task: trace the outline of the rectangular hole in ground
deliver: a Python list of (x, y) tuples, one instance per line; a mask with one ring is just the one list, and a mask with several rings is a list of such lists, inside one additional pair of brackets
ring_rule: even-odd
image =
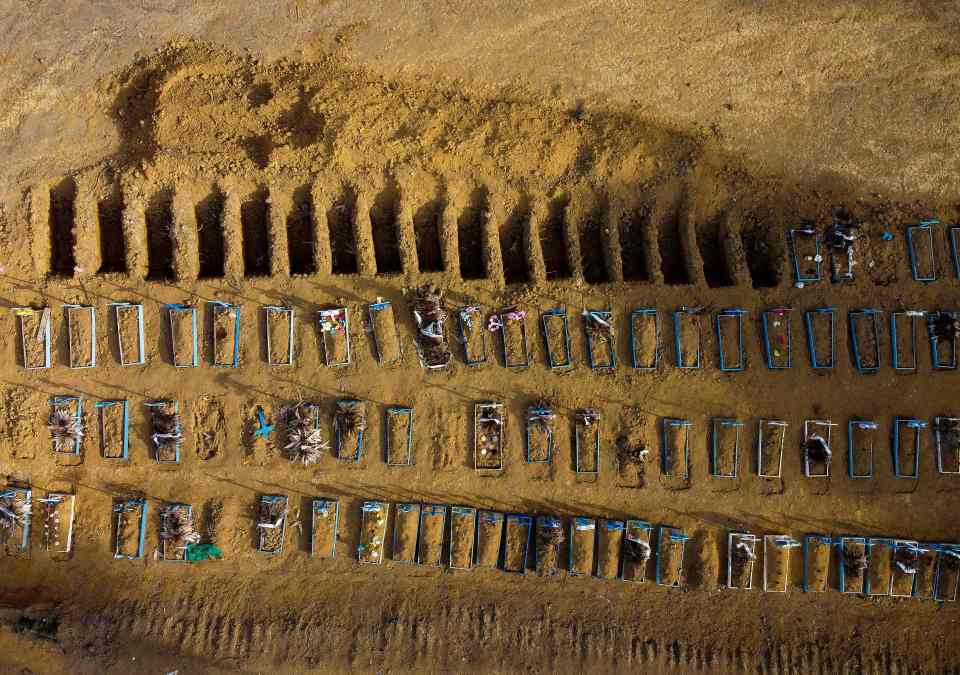
[(644, 230), (649, 222), (650, 210), (648, 205), (627, 212), (619, 224), (619, 231), (623, 277), (625, 281), (649, 281), (649, 274), (647, 263), (647, 253), (645, 249)]
[(109, 195), (98, 203), (98, 218), (100, 245), (101, 265), (98, 273), (102, 274), (117, 273), (123, 273), (127, 272), (126, 259), (126, 249), (123, 228), (123, 210), (124, 206), (122, 192), (118, 185), (114, 185)]
[(753, 215), (746, 217), (741, 227), (741, 237), (753, 286), (757, 288), (777, 286), (780, 281), (781, 272), (779, 262), (782, 252), (782, 245), (776, 242), (776, 236), (773, 230), (768, 227), (769, 219)]
[(390, 184), (377, 196), (370, 210), (370, 216), (377, 273), (382, 275), (402, 272), (398, 238), (398, 231), (399, 193), (395, 185)]
[(572, 275), (570, 265), (566, 239), (566, 213), (569, 202), (569, 197), (563, 196), (551, 200), (548, 205), (548, 216), (540, 232), (540, 241), (546, 275), (547, 280), (560, 279), (569, 279)]
[(258, 188), (241, 206), (241, 220), (243, 243), (244, 275), (248, 277), (269, 276), (271, 271), (270, 260), (268, 191), (264, 188)]
[(690, 282), (684, 258), (681, 229), (681, 215), (683, 211), (684, 200), (680, 199), (671, 208), (669, 212), (664, 214), (658, 225), (658, 245), (661, 261), (661, 270), (666, 284), (686, 284)]
[(414, 216), (414, 226), (419, 272), (438, 272), (444, 270), (442, 255), (440, 235), (440, 223), (445, 205), (438, 199), (434, 199), (425, 204), (417, 210)]
[(488, 208), (488, 197), (487, 190), (481, 187), (473, 191), (470, 198), (469, 204), (465, 207), (458, 220), (458, 243), (461, 277), (465, 279), (481, 279), (485, 277), (484, 256), (483, 246), (484, 242), (483, 230)]
[(732, 275), (727, 262), (725, 246), (725, 238), (727, 234), (726, 215), (722, 213), (717, 215), (708, 222), (696, 226), (697, 245), (703, 262), (703, 271), (709, 287), (725, 287), (733, 284)]
[(356, 198), (352, 190), (347, 187), (342, 194), (331, 206), (327, 213), (327, 218), (331, 250), (332, 270), (333, 274), (356, 274), (358, 270), (354, 225)]
[(173, 261), (174, 247), (172, 230), (173, 226), (173, 215), (172, 208), (173, 192), (169, 189), (164, 189), (154, 195), (149, 201), (145, 215), (147, 231), (148, 279), (173, 279), (175, 275)]
[(313, 206), (310, 185), (303, 185), (296, 189), (293, 196), (293, 204), (287, 219), (287, 235), (290, 272), (295, 275), (307, 275), (316, 273)]
[(528, 273), (524, 242), (524, 230), (530, 216), (529, 200), (522, 197), (511, 212), (506, 221), (501, 225), (499, 235), (505, 283), (523, 283), (528, 281)]
[(608, 205), (604, 200), (600, 200), (593, 207), (580, 224), (579, 229), (579, 238), (584, 280), (588, 283), (594, 284), (608, 282), (605, 254), (606, 240), (603, 232), (608, 213)]
[(225, 248), (223, 222), (225, 195), (215, 186), (210, 195), (196, 205), (195, 211), (198, 233), (199, 261), (199, 278), (218, 278), (224, 276), (225, 264)]
[(51, 188), (50, 193), (49, 221), (50, 235), (50, 271), (53, 275), (67, 277), (73, 276), (76, 264), (75, 253), (75, 234), (74, 230), (75, 218), (76, 183), (72, 177), (67, 177)]

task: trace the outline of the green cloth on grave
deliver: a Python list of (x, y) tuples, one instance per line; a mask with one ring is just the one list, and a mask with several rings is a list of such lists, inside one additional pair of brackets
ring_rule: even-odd
[(188, 544), (186, 552), (186, 560), (193, 562), (215, 559), (223, 559), (223, 552), (217, 547), (211, 544)]

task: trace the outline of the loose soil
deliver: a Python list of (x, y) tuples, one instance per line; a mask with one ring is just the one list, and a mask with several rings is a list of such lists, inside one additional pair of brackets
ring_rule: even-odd
[(311, 555), (321, 558), (331, 558), (335, 553), (338, 532), (337, 519), (337, 510), (338, 504), (334, 502), (327, 502), (323, 504), (314, 504), (312, 510)]
[(378, 360), (383, 365), (392, 365), (398, 362), (401, 356), (401, 350), (393, 304), (389, 304), (384, 307), (371, 308), (370, 315)]
[[(337, 313), (335, 317), (325, 319), (331, 323), (331, 329), (322, 331), (322, 339), (324, 358), (326, 365), (331, 366), (345, 365), (350, 355), (349, 344), (349, 332), (347, 326), (347, 314)], [(334, 325), (337, 330), (332, 330)]]
[(658, 541), (657, 564), (660, 574), (660, 584), (666, 586), (683, 585), (683, 564), (685, 557), (684, 549), (686, 542), (673, 542), (668, 534), (662, 533)]
[[(515, 11), (508, 7), (288, 3), (283, 7), (228, 2), (221, 6), (89, 3), (80, 8), (46, 3), (15, 4), (0, 107), (3, 275), (8, 306), (50, 306), (59, 322), (62, 304), (93, 304), (106, 318), (108, 301), (144, 301), (147, 366), (125, 371), (115, 362), (112, 320), (104, 321), (96, 373), (66, 369), (64, 331), (58, 322), (51, 372), (19, 369), (15, 317), (5, 312), (0, 465), (42, 487), (69, 476), (78, 489), (77, 556), (68, 562), (13, 560), (3, 583), (5, 603), (20, 610), (33, 599), (54, 605), (62, 628), (47, 652), (0, 625), (2, 671), (107, 672), (121, 664), (151, 672), (358, 670), (613, 671), (773, 670), (772, 663), (825, 672), (865, 669), (931, 673), (954, 667), (952, 607), (906, 600), (864, 602), (835, 592), (806, 596), (748, 593), (709, 594), (718, 575), (703, 568), (723, 530), (842, 532), (855, 513), (854, 533), (951, 542), (958, 495), (949, 476), (937, 476), (927, 444), (909, 502), (893, 488), (889, 461), (878, 462), (869, 500), (838, 470), (825, 495), (803, 477), (797, 444), (803, 419), (828, 415), (840, 424), (865, 411), (886, 425), (896, 413), (928, 418), (952, 411), (955, 372), (933, 373), (940, 386), (918, 386), (929, 378), (929, 343), (920, 329), (918, 374), (894, 374), (884, 353), (880, 374), (861, 380), (841, 347), (835, 372), (814, 377), (800, 343), (792, 371), (767, 372), (756, 337), (747, 337), (749, 371), (720, 378), (714, 367), (714, 335), (704, 324), (704, 371), (679, 373), (668, 360), (656, 377), (623, 368), (601, 379), (582, 366), (582, 332), (573, 331), (578, 365), (567, 377), (547, 370), (540, 340), (530, 339), (531, 367), (523, 372), (455, 363), (444, 373), (378, 368), (366, 339), (357, 342), (352, 366), (329, 370), (313, 340), (304, 342), (293, 368), (270, 369), (258, 357), (239, 370), (170, 368), (163, 303), (222, 299), (244, 305), (249, 348), (264, 348), (261, 306), (282, 303), (311, 318), (320, 306), (345, 305), (366, 324), (365, 307), (379, 297), (403, 303), (403, 290), (433, 280), (454, 304), (523, 305), (532, 318), (548, 307), (611, 307), (622, 326), (631, 307), (658, 307), (672, 356), (671, 312), (679, 306), (744, 307), (752, 319), (771, 306), (794, 305), (797, 341), (804, 342), (801, 312), (812, 307), (952, 307), (957, 283), (946, 275), (928, 286), (910, 280), (903, 231), (921, 216), (956, 221), (957, 186), (947, 158), (957, 156), (954, 6), (922, 2), (910, 12), (890, 1), (820, 11), (714, 2), (575, 7), (551, 1)], [(487, 509), (671, 522), (701, 538), (689, 547), (687, 592), (629, 586), (488, 573), (428, 574), (355, 563), (361, 499), (468, 502)], [(657, 480), (627, 491), (609, 471), (592, 483), (573, 483), (566, 464), (538, 482), (511, 464), (522, 459), (523, 413), (543, 395), (565, 414), (588, 405), (600, 409), (613, 439), (622, 407), (642, 404), (654, 422), (650, 452), (658, 452), (662, 417), (688, 417), (695, 422), (690, 489), (674, 492)], [(66, 390), (82, 392), (88, 413), (94, 400), (127, 398), (137, 432), (145, 428), (142, 401), (166, 395), (187, 405), (208, 394), (223, 402), (224, 440), (215, 464), (188, 461), (174, 471), (157, 471), (143, 433), (133, 434), (129, 468), (89, 457), (82, 467), (60, 467), (47, 452), (47, 399)], [(433, 460), (409, 471), (387, 468), (375, 446), (363, 466), (332, 463), (316, 469), (279, 461), (278, 439), (249, 441), (251, 409), (274, 410), (303, 396), (324, 403), (348, 395), (372, 402), (370, 442), (381, 443), (382, 403), (400, 401), (425, 411), (414, 435)], [(174, 566), (112, 559), (111, 500), (132, 490), (164, 499), (223, 504), (216, 539), (227, 557), (217, 564)], [(780, 495), (761, 491), (745, 470), (743, 485), (725, 495), (706, 488), (709, 418), (737, 414), (752, 432), (759, 416), (791, 422)], [(829, 222), (837, 205), (847, 205), (865, 223), (856, 282), (793, 289), (783, 232), (798, 221)], [(257, 494), (297, 494), (300, 547), (289, 546), (280, 559), (257, 554), (252, 529)], [(488, 478), (473, 472), (470, 413), (478, 399), (506, 403), (505, 471)], [(345, 549), (331, 561), (309, 560), (303, 506), (319, 493), (343, 500)], [(443, 200), (438, 229), (444, 271), (422, 275), (412, 224), (421, 206)], [(215, 192), (223, 195), (222, 214), (198, 219), (222, 227), (223, 277), (217, 276), (218, 243), (199, 243), (197, 206)], [(317, 273), (298, 276), (290, 247), (309, 227)], [(504, 289), (501, 230), (509, 234), (511, 277), (530, 281)], [(538, 231), (562, 228), (564, 247), (546, 255)], [(532, 240), (504, 226), (522, 202)], [(709, 248), (726, 237), (742, 255), (724, 257)], [(395, 247), (369, 219), (373, 209), (398, 240)], [(808, 633), (826, 615), (846, 630)], [(123, 245), (102, 251), (105, 225)], [(408, 318), (400, 320), (402, 339), (412, 339)], [(565, 254), (570, 268), (548, 277)]]
[(478, 512), (476, 566), (493, 568), (498, 565), (502, 540), (504, 532), (504, 522), (502, 514), (485, 511)]
[(657, 331), (657, 316), (649, 314), (638, 314), (632, 316), (632, 336), (631, 345), (633, 362), (637, 368), (651, 369), (658, 363), (657, 354), (660, 348)]
[(793, 348), (792, 312), (767, 312), (767, 327), (766, 332), (769, 345), (769, 355), (771, 364), (777, 368), (785, 368), (791, 365)]
[(336, 453), (339, 458), (359, 461), (362, 454), (364, 440), (366, 436), (365, 430), (366, 424), (366, 404), (361, 401), (339, 401), (334, 414), (334, 428), (336, 432)]
[(386, 416), (387, 435), (386, 440), (386, 455), (385, 460), (388, 465), (407, 465), (412, 464), (412, 444), (411, 446), (413, 419), (413, 412), (399, 411), (392, 412), (388, 410)]
[[(74, 520), (75, 495), (60, 493), (60, 501), (46, 501), (41, 508), (41, 512), (43, 531), (42, 544), (48, 555), (53, 559), (59, 561), (68, 560), (72, 552), (72, 546), (71, 531)], [(47, 499), (53, 497), (55, 493), (47, 493)]]
[(504, 365), (509, 368), (518, 367), (526, 367), (528, 361), (526, 323), (526, 318), (511, 319), (501, 315), (503, 325), (500, 331), (504, 353)]
[(568, 330), (565, 325), (565, 317), (551, 314), (544, 314), (543, 322), (548, 363), (552, 363), (556, 367), (566, 367), (572, 363), (571, 358)]
[(741, 351), (740, 332), (737, 328), (742, 317), (726, 316), (718, 316), (718, 320), (720, 329), (723, 339), (723, 354), (724, 364), (728, 367), (735, 368), (741, 366)]
[(280, 551), (283, 546), (287, 520), (287, 498), (281, 500), (269, 502), (261, 501), (259, 506), (257, 523), (270, 524), (280, 523), (279, 527), (258, 527), (260, 550), (265, 553), (275, 553)]
[(875, 369), (880, 367), (881, 362), (880, 345), (878, 339), (878, 335), (875, 331), (875, 320), (879, 322), (879, 318), (874, 315), (858, 316), (854, 320), (854, 328), (857, 336), (861, 367), (865, 369)]
[(832, 368), (836, 366), (835, 340), (836, 336), (836, 322), (837, 314), (835, 310), (829, 313), (817, 312), (809, 312), (806, 326), (808, 331), (812, 331), (813, 353), (809, 354), (811, 366), (816, 361), (817, 367)]
[(472, 312), (466, 312), (462, 309), (458, 313), (458, 320), (461, 340), (463, 344), (465, 361), (474, 364), (485, 362), (487, 357), (487, 338), (482, 311)]
[(571, 534), (572, 538), (570, 568), (572, 574), (588, 576), (593, 574), (596, 554), (596, 522), (591, 520), (583, 523), (574, 522)]
[(785, 446), (785, 440), (788, 426), (765, 423), (761, 426), (760, 432), (763, 436), (763, 451), (758, 458), (759, 464), (759, 473), (765, 476), (782, 476), (782, 450)]
[(628, 522), (625, 530), (623, 544), (623, 563), (622, 576), (625, 581), (642, 582), (653, 578), (655, 557), (651, 538), (651, 531)]
[(143, 517), (143, 513), (142, 506), (138, 505), (135, 509), (131, 510), (124, 509), (123, 512), (113, 515), (117, 516), (116, 521), (117, 535), (116, 540), (118, 544), (116, 551), (120, 554), (129, 557), (136, 557), (138, 550), (141, 518)]
[(182, 310), (170, 308), (171, 352), (174, 365), (178, 367), (191, 367), (195, 365), (195, 350), (198, 346), (198, 337), (195, 330), (193, 309)]
[(600, 448), (601, 430), (601, 421), (598, 414), (589, 418), (589, 423), (587, 418), (581, 414), (577, 414), (575, 421), (575, 427), (577, 471), (581, 473), (598, 473), (600, 469), (599, 465), (598, 448)]
[(525, 572), (532, 525), (531, 523), (518, 517), (508, 517), (505, 529), (505, 539), (503, 569), (508, 572), (519, 573)]
[(738, 441), (742, 433), (742, 428), (738, 427), (734, 428), (721, 425), (715, 426), (716, 442), (715, 471), (717, 476), (725, 477), (730, 476), (737, 477), (739, 468)]
[(435, 507), (431, 510), (429, 506), (424, 506), (417, 549), (417, 562), (423, 565), (440, 566), (441, 560), (446, 518), (446, 507), (440, 504), (439, 508)]
[(230, 367), (234, 366), (234, 359), (237, 352), (236, 347), (238, 340), (236, 316), (237, 309), (233, 307), (226, 307), (222, 305), (213, 305), (213, 365)]
[(70, 368), (84, 368), (93, 366), (96, 361), (96, 345), (94, 315), (94, 308), (86, 307), (70, 308), (66, 309), (68, 316), (69, 339)]
[(382, 505), (379, 511), (362, 511), (361, 528), (359, 542), (359, 552), (358, 556), (361, 563), (381, 564), (383, 562), (387, 527), (387, 511)]
[(771, 539), (766, 539), (763, 552), (764, 558), (765, 590), (769, 592), (787, 592), (790, 578), (791, 561), (795, 551), (800, 551), (802, 549), (776, 546)]
[(845, 593), (863, 593), (866, 589), (867, 570), (859, 566), (857, 560), (866, 558), (866, 546), (864, 542), (847, 540), (838, 552), (841, 557), (841, 564), (844, 568), (844, 577)]
[(123, 457), (123, 443), (125, 431), (123, 405), (119, 403), (98, 408), (101, 453), (104, 458), (111, 459), (119, 459)]
[(893, 564), (893, 543), (883, 544), (875, 541), (871, 544), (868, 571), (870, 595), (889, 595)]
[(268, 362), (274, 365), (291, 365), (293, 361), (293, 314), (286, 311), (278, 310), (267, 310), (266, 315), (269, 343)]
[(223, 402), (219, 399), (209, 396), (203, 396), (192, 403), (193, 421), (195, 436), (195, 447), (196, 455), (202, 460), (210, 460), (221, 456), (225, 453), (226, 431), (226, 423)]
[(115, 308), (120, 352), (123, 356), (123, 363), (128, 364), (139, 363), (143, 358), (140, 347), (140, 327), (138, 317), (138, 310), (136, 306)]
[(23, 347), (24, 359), (24, 368), (41, 368), (45, 366), (47, 344), (53, 341), (50, 332), (51, 322), (49, 318), (45, 328), (42, 320), (43, 314), (43, 309), (34, 309), (29, 314), (18, 314), (20, 341)]
[(535, 544), (536, 560), (536, 572), (538, 576), (551, 576), (557, 574), (560, 562), (560, 549), (565, 540), (561, 519), (552, 519), (549, 525), (543, 516), (537, 519)]
[(402, 503), (397, 505), (395, 512), (394, 532), (391, 559), (397, 562), (414, 563), (417, 552), (418, 532), (420, 527), (421, 507), (418, 503)]
[(527, 429), (528, 446), (527, 451), (528, 455), (527, 462), (546, 462), (552, 459), (551, 449), (554, 444), (555, 417), (548, 418), (543, 415), (531, 420), (528, 412)]
[(598, 526), (597, 551), (597, 576), (606, 579), (616, 579), (619, 575), (622, 543), (624, 536), (623, 522), (601, 520)]
[(728, 554), (730, 557), (730, 575), (729, 584), (732, 588), (741, 589), (747, 589), (751, 587), (754, 569), (756, 560), (749, 558), (746, 554), (737, 550), (736, 546), (740, 541), (748, 544), (756, 555), (756, 543), (742, 538), (734, 537), (731, 542), (731, 548)]
[(832, 559), (832, 544), (818, 540), (810, 540), (806, 544), (807, 548), (805, 577), (806, 577), (808, 590), (812, 592), (823, 592), (827, 590), (830, 574), (830, 567)]
[(854, 425), (850, 441), (852, 445), (847, 460), (852, 462), (849, 470), (855, 475), (863, 476), (872, 474), (874, 468), (874, 452), (876, 445), (876, 439), (882, 438), (878, 429), (866, 429)]
[(698, 360), (698, 355), (701, 355), (701, 366), (702, 364), (702, 318), (700, 314), (681, 313), (679, 317), (679, 341), (681, 353), (676, 356), (678, 363), (681, 358), (683, 367), (690, 367), (696, 364)]
[(477, 520), (476, 513), (471, 511), (463, 512), (458, 511), (458, 507), (452, 507), (451, 513), (450, 556), (449, 561), (450, 567), (460, 569), (470, 569), (473, 565), (475, 537)]

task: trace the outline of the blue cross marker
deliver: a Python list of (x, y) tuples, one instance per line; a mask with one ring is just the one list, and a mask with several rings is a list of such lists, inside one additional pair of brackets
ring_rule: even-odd
[(258, 428), (254, 430), (253, 435), (254, 439), (261, 437), (265, 440), (268, 440), (270, 433), (274, 432), (275, 425), (267, 423), (262, 406), (258, 406), (256, 411), (258, 423)]

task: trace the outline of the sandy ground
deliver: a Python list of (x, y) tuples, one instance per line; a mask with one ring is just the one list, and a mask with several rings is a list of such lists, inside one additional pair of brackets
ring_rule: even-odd
[[(926, 434), (917, 482), (892, 476), (889, 438), (894, 415), (958, 415), (950, 386), (957, 373), (932, 373), (924, 342), (917, 374), (894, 374), (885, 319), (880, 374), (858, 375), (847, 352), (846, 310), (951, 307), (955, 288), (944, 229), (935, 230), (940, 279), (925, 286), (910, 280), (903, 226), (923, 217), (957, 218), (955, 10), (946, 3), (812, 3), (788, 10), (775, 3), (426, 3), (385, 3), (375, 10), (346, 3), (138, 3), (28, 3), (5, 8), (0, 117), (4, 306), (53, 308), (53, 369), (23, 371), (13, 312), (2, 316), (2, 468), (9, 481), (78, 495), (74, 556), (57, 563), (41, 551), (38, 518), (29, 559), (8, 558), (2, 597), (12, 613), (58, 615), (57, 642), (20, 639), (5, 629), (0, 641), (26, 646), (0, 661), (13, 672), (304, 671), (592, 671), (954, 672), (958, 614), (951, 604), (840, 595), (801, 593), (798, 555), (786, 595), (747, 591), (723, 590), (728, 530), (799, 536), (811, 532), (955, 541), (958, 482), (936, 473), (931, 434)], [(587, 578), (448, 571), (400, 564), (357, 566), (361, 501), (368, 499), (467, 505), (519, 513), (641, 519), (682, 528), (689, 536), (683, 590)], [(489, 364), (470, 369), (456, 343), (452, 368), (428, 374), (417, 364), (408, 291), (429, 280), (445, 288), (449, 309), (477, 301), (487, 311), (517, 303), (528, 312), (531, 368), (508, 371), (491, 349)], [(313, 468), (289, 463), (279, 433), (266, 442), (252, 437), (258, 404), (271, 416), (300, 397), (320, 404), (328, 437), (336, 398), (367, 400), (366, 450), (357, 465), (326, 455)], [(838, 206), (865, 222), (856, 284), (792, 288), (783, 229), (805, 218), (827, 224)], [(875, 479), (848, 480), (842, 428), (830, 480), (803, 478), (798, 445), (803, 419), (878, 419)], [(200, 566), (158, 562), (157, 507), (166, 500), (192, 503), (202, 535), (224, 548), (226, 560)], [(840, 308), (837, 369), (822, 376), (807, 368), (799, 310), (827, 305)], [(82, 461), (53, 455), (46, 429), (49, 396), (82, 395), (88, 414)], [(490, 476), (473, 471), (473, 402), (506, 403), (504, 470)], [(160, 466), (151, 459), (145, 400), (179, 399), (185, 439), (181, 466)], [(144, 560), (113, 560), (111, 503), (142, 494), (152, 509)], [(764, 369), (757, 327), (762, 309), (794, 305), (795, 367), (785, 373)], [(654, 375), (629, 369), (628, 310), (657, 306), (664, 321), (662, 368)], [(719, 373), (710, 314), (724, 306), (748, 309), (746, 373)], [(131, 403), (130, 461), (120, 465), (101, 458), (93, 401), (121, 398)], [(659, 474), (659, 431), (664, 417), (691, 418), (691, 483), (682, 489)], [(704, 307), (704, 370), (674, 368), (669, 313), (681, 305)], [(558, 410), (556, 457), (548, 467), (523, 464), (524, 410), (543, 399)], [(745, 423), (738, 480), (709, 477), (709, 424), (712, 417), (737, 417)], [(325, 368), (314, 312), (341, 304), (351, 309), (353, 363), (346, 369)], [(590, 373), (579, 312), (611, 309), (617, 326), (617, 371)], [(121, 368), (109, 302), (143, 302), (147, 365)], [(97, 368), (67, 369), (70, 342), (61, 306), (92, 304), (98, 311)], [(240, 369), (211, 367), (212, 299), (242, 306)], [(542, 309), (569, 307), (575, 368), (564, 375), (548, 370), (537, 320)], [(175, 369), (164, 302), (199, 305), (199, 369)], [(287, 494), (291, 508), (283, 555), (268, 558), (255, 551), (257, 496)], [(752, 460), (758, 418), (789, 421), (782, 482), (757, 479)], [(414, 466), (389, 468), (383, 461), (384, 409), (391, 404), (415, 408)], [(573, 411), (588, 406), (601, 412), (601, 472), (587, 479), (573, 470)], [(378, 366), (365, 308), (379, 297), (395, 302), (403, 354), (397, 366)], [(333, 560), (309, 557), (309, 499), (340, 499), (340, 536)], [(265, 304), (296, 310), (293, 368), (267, 365)], [(653, 450), (641, 480), (614, 461), (619, 436), (645, 441)]]

